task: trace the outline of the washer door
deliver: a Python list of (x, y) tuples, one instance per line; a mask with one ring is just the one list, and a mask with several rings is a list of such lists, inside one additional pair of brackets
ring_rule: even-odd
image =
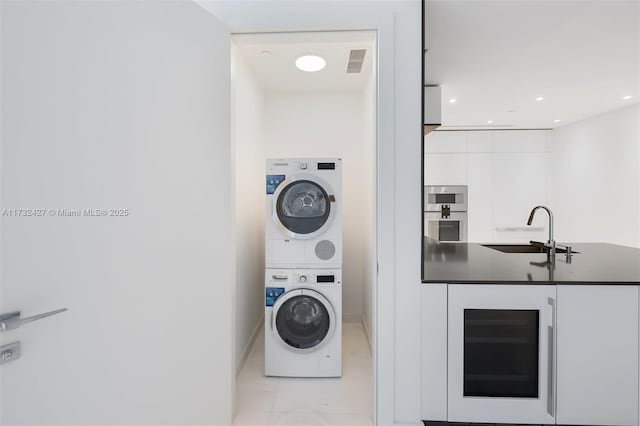
[(288, 292), (281, 296), (275, 303), (272, 316), (272, 331), (287, 348), (296, 352), (311, 352), (320, 348), (330, 339), (334, 332), (336, 319), (334, 310), (329, 301), (321, 294), (313, 290), (305, 289), (297, 289)]
[(326, 192), (330, 190), (327, 184), (317, 177), (310, 175), (302, 175), (285, 180), (279, 185), (274, 195), (273, 217), (282, 232), (295, 239), (310, 239), (322, 234), (330, 225), (335, 214), (335, 195)]

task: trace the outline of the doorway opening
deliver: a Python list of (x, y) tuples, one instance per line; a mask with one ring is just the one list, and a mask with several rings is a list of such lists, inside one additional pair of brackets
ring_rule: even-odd
[[(374, 425), (375, 364), (376, 248), (376, 166), (377, 162), (376, 121), (376, 31), (329, 31), (319, 32), (241, 34), (232, 35), (232, 162), (234, 170), (235, 297), (234, 356), (236, 368), (234, 425), (276, 425), (327, 424)], [(289, 267), (264, 263), (274, 249), (268, 231), (279, 218), (272, 210), (273, 196), (280, 181), (273, 182), (273, 161), (267, 166), (268, 159), (288, 160), (306, 173), (316, 169), (320, 174), (339, 169), (342, 175), (330, 184), (339, 187), (339, 219), (333, 218), (339, 232), (337, 253), (341, 255), (341, 266), (304, 265), (304, 261)], [(314, 349), (316, 339), (324, 349), (338, 342), (336, 360), (328, 369), (326, 359), (308, 362), (322, 351)], [(291, 279), (293, 287), (319, 293), (316, 299), (293, 294), (290, 287), (272, 281)], [(316, 329), (307, 328), (309, 321), (295, 317), (303, 312), (318, 314)], [(301, 338), (309, 347), (298, 347), (295, 338)], [(278, 363), (277, 368), (265, 368), (265, 356), (269, 363)], [(302, 256), (300, 246), (291, 252), (293, 257)], [(276, 314), (278, 308), (288, 311), (289, 316)], [(307, 196), (301, 206), (308, 208), (311, 202)], [(298, 377), (287, 377), (288, 367)], [(289, 240), (283, 240), (277, 244), (289, 245)], [(336, 204), (329, 193), (330, 205)], [(302, 307), (296, 312), (296, 301)]]

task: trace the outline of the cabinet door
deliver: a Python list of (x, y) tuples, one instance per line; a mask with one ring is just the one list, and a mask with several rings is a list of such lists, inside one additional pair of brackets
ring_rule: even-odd
[(557, 322), (558, 326), (557, 379), (557, 423), (572, 425), (638, 425), (638, 286), (586, 286), (568, 285), (558, 287)]
[(467, 185), (468, 180), (467, 175), (467, 153), (430, 153), (425, 155), (425, 161), (424, 178), (425, 185)]
[(549, 154), (541, 153), (494, 153), (492, 169), (493, 174), (492, 185), (493, 196), (494, 242), (526, 242), (530, 240), (546, 241), (548, 237), (547, 218), (543, 215), (536, 216), (532, 227), (526, 226), (528, 216), (533, 206), (548, 203), (547, 188), (546, 180), (548, 179), (547, 167)]
[(493, 187), (492, 164), (492, 154), (488, 153), (469, 153), (468, 158), (468, 242), (487, 242), (494, 241), (493, 234), (493, 200), (494, 192)]
[(447, 386), (447, 284), (426, 284), (421, 286), (421, 419), (431, 421), (447, 421), (447, 396), (446, 392)]

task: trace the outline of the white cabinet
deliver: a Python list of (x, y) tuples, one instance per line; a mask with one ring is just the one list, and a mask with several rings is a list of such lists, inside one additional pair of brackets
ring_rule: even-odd
[(559, 285), (557, 295), (558, 302), (557, 317), (558, 330), (557, 369), (557, 423), (571, 425), (638, 425), (638, 375), (638, 320), (638, 286), (627, 286)]
[(467, 153), (462, 153), (455, 154), (449, 153), (439, 153), (425, 156), (425, 185), (467, 185)]
[[(503, 285), (427, 284), (421, 287), (421, 418), (429, 421), (523, 423), (606, 426), (639, 426), (639, 381), (640, 287), (632, 285)], [(525, 379), (535, 376), (535, 383), (512, 387), (507, 383)], [(473, 381), (483, 382), (478, 387)]]
[(436, 131), (428, 134), (424, 139), (424, 151), (426, 154), (457, 153), (466, 153), (468, 149), (467, 144), (467, 132), (459, 131)]
[(532, 153), (539, 153), (547, 151), (546, 135), (546, 131), (542, 130), (505, 130), (494, 132), (493, 141), (493, 148), (494, 152), (509, 152)]
[[(537, 215), (532, 227), (526, 226), (526, 222), (532, 208), (537, 205), (548, 205), (549, 198), (547, 192), (548, 166), (548, 154), (542, 153), (494, 153), (492, 165), (493, 180), (493, 207), (494, 229), (493, 242), (527, 242), (531, 240), (539, 240), (546, 241), (548, 237), (547, 225), (548, 221), (543, 215)], [(469, 215), (473, 214), (469, 209)]]
[(424, 138), (425, 154), (424, 171), (425, 185), (468, 185), (468, 242), (527, 242), (532, 239), (546, 241), (548, 235), (546, 218), (541, 215), (537, 216), (532, 227), (525, 225), (531, 208), (539, 204), (546, 205), (550, 204), (551, 158), (547, 144), (547, 134), (545, 130), (515, 131), (433, 131)]
[(441, 101), (441, 86), (424, 86), (424, 111), (423, 124), (431, 126), (440, 126), (442, 122), (441, 117), (442, 102)]
[(421, 286), (421, 419), (427, 419), (431, 421), (447, 421), (447, 415), (447, 284), (428, 284)]
[(493, 189), (492, 162), (492, 154), (486, 153), (469, 153), (468, 156), (468, 216), (468, 241), (473, 242), (492, 242), (494, 237), (493, 226), (493, 199), (494, 193)]

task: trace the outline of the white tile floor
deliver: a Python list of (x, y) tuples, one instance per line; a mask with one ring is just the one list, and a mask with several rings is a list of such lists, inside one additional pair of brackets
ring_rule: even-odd
[(372, 426), (372, 358), (363, 326), (358, 323), (343, 323), (343, 377), (339, 378), (314, 379), (296, 378), (276, 378), (264, 376), (264, 335), (262, 331), (257, 339), (248, 358), (241, 370), (236, 382), (236, 414), (233, 425), (235, 426)]

